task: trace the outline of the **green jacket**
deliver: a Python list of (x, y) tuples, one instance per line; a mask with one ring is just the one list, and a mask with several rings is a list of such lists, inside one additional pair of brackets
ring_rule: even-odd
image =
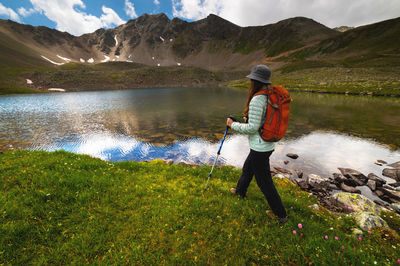
[(270, 151), (275, 149), (275, 143), (271, 142), (267, 142), (262, 139), (258, 131), (264, 121), (267, 107), (267, 95), (256, 95), (251, 100), (249, 106), (248, 123), (233, 122), (231, 128), (239, 133), (248, 135), (249, 145), (252, 150), (260, 152), (265, 152)]

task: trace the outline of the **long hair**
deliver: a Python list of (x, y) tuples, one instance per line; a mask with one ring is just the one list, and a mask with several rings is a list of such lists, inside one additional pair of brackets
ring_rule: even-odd
[(251, 79), (251, 83), (248, 91), (248, 95), (246, 105), (243, 113), (245, 117), (248, 117), (249, 107), (250, 102), (254, 95), (255, 94), (265, 87), (268, 88), (269, 86), (269, 84), (262, 83), (256, 80)]

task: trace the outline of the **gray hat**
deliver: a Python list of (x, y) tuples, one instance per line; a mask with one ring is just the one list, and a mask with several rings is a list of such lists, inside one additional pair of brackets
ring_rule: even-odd
[(246, 76), (248, 78), (259, 81), (259, 82), (267, 84), (271, 84), (270, 78), (271, 76), (271, 72), (269, 68), (267, 66), (263, 65), (258, 65), (253, 67), (250, 74)]

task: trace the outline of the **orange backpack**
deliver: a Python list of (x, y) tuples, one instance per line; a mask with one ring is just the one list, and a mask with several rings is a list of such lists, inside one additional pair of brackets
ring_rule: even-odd
[(272, 86), (271, 88), (259, 91), (254, 95), (267, 95), (268, 97), (267, 108), (264, 125), (259, 129), (260, 136), (266, 141), (271, 142), (277, 142), (285, 135), (288, 124), (290, 111), (289, 106), (292, 99), (289, 94), (289, 93), (284, 87), (280, 86)]

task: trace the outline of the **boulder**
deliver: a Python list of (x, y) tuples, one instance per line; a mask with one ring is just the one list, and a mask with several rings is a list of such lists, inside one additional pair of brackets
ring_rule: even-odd
[(385, 168), (384, 170), (383, 168), (382, 175), (393, 179), (399, 182), (400, 182), (400, 169), (395, 169)]
[(356, 212), (367, 211), (375, 214), (379, 214), (382, 210), (380, 206), (379, 206), (367, 197), (360, 194), (342, 192), (338, 192), (333, 195), (332, 198), (340, 206), (346, 207), (350, 207), (350, 209)]
[(386, 181), (383, 179), (372, 173), (371, 173), (367, 175), (368, 179), (368, 180), (372, 180), (376, 182), (376, 186), (379, 187), (380, 187), (384, 184), (386, 184)]
[(397, 168), (395, 169), (400, 169), (400, 161), (387, 165), (390, 167)]
[(400, 182), (397, 182), (393, 183), (389, 183), (390, 186), (395, 187), (396, 187), (396, 188), (400, 186)]
[(383, 164), (387, 164), (387, 162), (383, 160), (377, 160), (378, 163)]
[(356, 188), (351, 186), (347, 186), (345, 183), (341, 183), (340, 185), (340, 189), (346, 192), (353, 193), (361, 194), (361, 191), (360, 190)]
[(300, 178), (295, 178), (294, 180), (301, 189), (305, 190), (309, 189), (309, 185), (306, 179)]
[(287, 160), (285, 160), (284, 163), (286, 165), (290, 162)]
[(372, 180), (368, 180), (367, 186), (373, 191), (377, 190), (376, 189), (376, 181)]
[(318, 189), (325, 189), (329, 186), (329, 182), (330, 183), (328, 178), (322, 177), (318, 175), (313, 174), (309, 174), (308, 177), (308, 184), (312, 187)]
[(297, 154), (291, 153), (289, 153), (285, 156), (292, 158), (293, 159), (297, 159), (299, 156)]
[(388, 186), (385, 186), (378, 189), (393, 200), (392, 201), (396, 202), (396, 201), (400, 202), (400, 192), (395, 190), (394, 190)]
[(346, 178), (342, 175), (338, 173), (333, 173), (333, 180), (334, 180), (336, 184), (340, 184), (347, 180), (347, 178)]
[(303, 171), (299, 170), (295, 170), (296, 175), (297, 173), (298, 178), (302, 178), (303, 176)]
[(347, 177), (348, 179), (352, 179), (356, 181), (359, 185), (364, 185), (367, 183), (368, 179), (365, 175), (358, 171), (350, 168), (338, 168), (341, 172), (343, 176)]
[(381, 197), (385, 194), (383, 192), (378, 189), (378, 190), (375, 191), (375, 194), (379, 197)]
[(370, 228), (379, 227), (388, 227), (387, 223), (382, 218), (375, 214), (370, 212), (362, 212), (358, 213), (355, 213), (352, 215), (355, 219), (360, 228), (365, 231), (372, 229)]
[(391, 206), (399, 215), (400, 213), (400, 203), (395, 203), (391, 204)]

